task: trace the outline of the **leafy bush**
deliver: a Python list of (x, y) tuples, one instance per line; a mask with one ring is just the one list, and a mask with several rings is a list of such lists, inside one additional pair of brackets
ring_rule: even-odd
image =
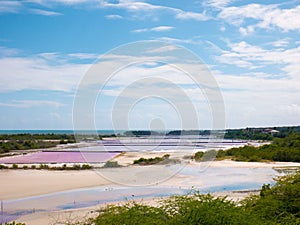
[(170, 155), (169, 154), (165, 154), (165, 155), (161, 157), (149, 158), (141, 158), (137, 160), (134, 160), (133, 164), (146, 165), (153, 165), (164, 161), (168, 159), (169, 159)]
[(26, 166), (25, 164), (23, 167), (24, 170), (27, 170), (28, 168), (27, 164)]
[(161, 225), (165, 224), (168, 219), (168, 215), (160, 208), (144, 205), (138, 204), (134, 202), (132, 203), (128, 202), (126, 205), (120, 206), (109, 206), (102, 210), (99, 215), (96, 219), (91, 219), (87, 224), (104, 225), (113, 224), (117, 225), (122, 224), (152, 224)]
[(0, 169), (8, 169), (8, 166), (7, 166), (0, 164)]
[(12, 169), (18, 169), (18, 165), (17, 164), (13, 164), (12, 167)]
[(272, 187), (269, 185), (263, 185), (263, 186), (260, 192), (260, 196), (249, 197), (243, 201), (244, 208), (254, 214), (258, 215), (268, 221), (272, 221), (272, 224), (300, 224), (300, 171), (295, 174), (287, 175), (283, 177), (278, 177), (276, 184)]
[(109, 168), (120, 167), (120, 166), (117, 161), (107, 161), (103, 167), (105, 168)]
[(204, 152), (200, 151), (198, 152), (196, 152), (193, 157), (194, 160), (198, 161), (202, 160), (202, 158), (204, 154)]
[(83, 164), (81, 167), (82, 170), (92, 169), (93, 167), (91, 165), (87, 164)]
[(186, 196), (175, 196), (167, 200), (163, 201), (161, 206), (156, 207), (138, 204), (134, 202), (121, 206), (108, 206), (101, 211), (96, 219), (90, 219), (86, 224), (104, 225), (105, 224), (154, 224), (158, 225), (162, 224), (166, 225), (189, 224), (194, 225), (203, 224), (207, 225), (224, 224), (230, 224), (234, 225), (243, 224), (263, 224), (261, 219), (257, 216), (252, 215), (241, 207), (237, 206), (233, 203), (222, 198), (214, 198), (210, 195), (202, 195), (196, 192), (195, 194)]
[[(163, 206), (164, 211), (170, 216), (167, 224), (203, 224), (207, 225), (224, 224), (238, 225), (239, 224), (262, 224), (263, 220), (262, 222), (257, 216), (253, 216), (242, 208), (224, 198), (215, 198), (210, 195), (203, 195), (196, 193), (191, 196), (176, 196), (166, 201), (166, 202)], [(251, 217), (251, 220), (248, 219)]]

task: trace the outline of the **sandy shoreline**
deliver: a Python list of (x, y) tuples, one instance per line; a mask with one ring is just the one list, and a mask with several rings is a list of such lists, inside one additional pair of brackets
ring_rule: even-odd
[[(93, 170), (71, 171), (59, 171), (37, 170), (0, 170), (0, 180), (6, 182), (1, 182), (0, 200), (14, 199), (19, 198), (39, 195), (68, 190), (91, 187), (101, 186), (113, 184), (114, 182), (105, 178), (105, 177)], [(300, 163), (282, 162), (263, 163), (259, 162), (238, 162), (227, 160), (215, 161), (207, 163), (207, 168), (264, 168), (299, 167)], [(123, 165), (127, 165), (140, 156), (138, 153), (126, 153), (114, 159)], [(186, 176), (176, 175), (171, 178), (166, 180), (165, 184), (172, 185), (178, 185), (179, 181)], [(187, 164), (196, 169), (205, 164), (191, 161)], [(161, 153), (156, 154), (152, 153), (148, 153), (147, 155), (143, 154), (143, 157), (151, 157), (164, 155)], [(119, 171), (128, 169), (128, 167), (118, 168)], [(142, 170), (146, 167), (139, 167)], [(137, 170), (138, 166), (134, 166)], [(106, 169), (102, 170), (106, 172)]]
[[(10, 200), (71, 190), (96, 187), (106, 187), (112, 185), (122, 186), (120, 183), (116, 184), (113, 179), (110, 180), (105, 178), (105, 173), (100, 174), (93, 170), (73, 171), (58, 171), (36, 170), (0, 170), (0, 180), (6, 182), (1, 182), (0, 200)], [(233, 171), (240, 168), (247, 168), (251, 170), (267, 169), (289, 167), (300, 167), (300, 163), (278, 162), (267, 163), (249, 162), (237, 162), (228, 160), (208, 162), (205, 165), (191, 160), (183, 160), (186, 164), (182, 166), (188, 167), (188, 171), (196, 170), (202, 167), (206, 167), (212, 170), (226, 170), (230, 169)], [(93, 216), (93, 211), (101, 206), (99, 205), (92, 207), (68, 210), (61, 210), (53, 212), (39, 212), (23, 216), (18, 221), (24, 222), (28, 225), (51, 224), (55, 220), (61, 219), (65, 221), (73, 219), (77, 220), (89, 216)], [(139, 172), (141, 177), (145, 177), (149, 172), (149, 168), (141, 166), (128, 166), (136, 159), (143, 157), (153, 157), (165, 155), (167, 152), (128, 152), (118, 156), (113, 160), (126, 167), (107, 169), (101, 169), (101, 171), (109, 172), (109, 176), (116, 174), (120, 176), (118, 178), (131, 174), (133, 179), (137, 175), (131, 171)], [(190, 188), (194, 186), (198, 187), (202, 185), (201, 179), (197, 179), (198, 174), (192, 174), (177, 173), (169, 177), (163, 182), (156, 184), (156, 187), (175, 187)], [(213, 194), (217, 196), (227, 196), (233, 200), (239, 200), (250, 194), (246, 192), (244, 193), (224, 191)], [(168, 152), (174, 159), (182, 158), (186, 153), (177, 154), (177, 155)], [(159, 173), (161, 168), (168, 168), (164, 165), (151, 167), (157, 170), (155, 172)], [(219, 177), (219, 182), (227, 178)], [(205, 173), (200, 176), (206, 176)], [(150, 175), (148, 179), (152, 179)], [(208, 179), (212, 179), (210, 176)]]
[(0, 180), (6, 182), (1, 182), (0, 200), (20, 198), (39, 195), (68, 190), (82, 188), (98, 186), (109, 184), (110, 182), (101, 177), (96, 173), (92, 170), (74, 171), (59, 171), (37, 170), (2, 170), (0, 173)]
[[(35, 213), (23, 216), (15, 221), (17, 222), (21, 222), (27, 225), (33, 225), (50, 224), (48, 225), (66, 224), (79, 222), (83, 222), (90, 218), (94, 218), (98, 216), (98, 211), (105, 207), (109, 205), (122, 205), (127, 202), (112, 202), (108, 204), (102, 204), (90, 207), (83, 208), (77, 209), (72, 209), (60, 211), (43, 212)], [(241, 200), (250, 195), (260, 193), (257, 191), (251, 191), (242, 193), (236, 192), (226, 192), (214, 193), (213, 196), (218, 197), (226, 197), (228, 200), (237, 202)], [(137, 200), (135, 202), (148, 205), (155, 206), (159, 206), (164, 199), (165, 198), (147, 198), (143, 199)]]

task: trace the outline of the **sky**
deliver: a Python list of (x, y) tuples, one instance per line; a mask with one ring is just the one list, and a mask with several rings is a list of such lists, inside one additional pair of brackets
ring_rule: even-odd
[[(300, 0), (287, 1), (219, 0), (188, 1), (172, 0), (159, 1), (155, 0), (136, 1), (130, 0), (0, 0), (0, 129), (73, 129), (74, 112), (73, 107), (81, 82), (101, 57), (108, 56), (113, 50), (130, 43), (153, 40), (169, 44), (169, 47), (156, 50), (168, 52), (183, 48), (194, 53), (208, 69), (218, 85), (224, 105), (225, 128), (259, 127), (300, 125)], [(121, 98), (132, 99), (126, 119), (128, 129), (186, 129), (191, 128), (208, 129), (212, 127), (214, 118), (211, 112), (212, 104), (205, 94), (205, 88), (201, 88), (183, 72), (159, 58), (154, 62), (148, 63), (146, 57), (144, 61), (119, 69), (108, 82), (102, 85), (103, 91), (97, 94), (97, 100), (94, 104), (94, 120), (96, 129), (122, 129), (113, 124), (120, 114), (114, 112), (123, 110), (122, 105), (113, 105)], [(183, 127), (180, 108), (185, 108), (184, 103), (174, 97), (182, 90), (194, 105), (199, 121), (194, 127)], [(145, 87), (143, 93), (141, 86), (133, 85), (137, 81), (151, 77), (157, 82), (142, 83)], [(169, 85), (167, 89), (163, 89), (159, 79), (165, 79), (177, 85)], [(119, 95), (130, 86), (131, 90), (125, 97)], [(160, 90), (165, 90), (170, 96), (159, 96)], [(110, 57), (111, 64), (119, 57)]]

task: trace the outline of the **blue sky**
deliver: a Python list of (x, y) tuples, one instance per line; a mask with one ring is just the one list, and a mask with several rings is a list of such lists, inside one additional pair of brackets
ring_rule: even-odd
[[(224, 99), (226, 124), (226, 128), (263, 126), (300, 125), (300, 1), (268, 1), (216, 0), (192, 1), (186, 2), (178, 0), (156, 1), (106, 0), (26, 0), (12, 1), (0, 0), (0, 111), (0, 129), (72, 129), (73, 103), (77, 88), (81, 80), (98, 57), (119, 46), (132, 42), (146, 40), (157, 40), (184, 47), (198, 55), (207, 66), (218, 83)], [(111, 83), (95, 105), (97, 129), (112, 129), (111, 114), (114, 102), (133, 76), (144, 74), (166, 74), (176, 80), (176, 71), (165, 65), (158, 64), (154, 67), (137, 65), (124, 69)], [(129, 116), (130, 129), (147, 129), (159, 119), (164, 122), (164, 127), (171, 129), (181, 128), (175, 111), (164, 101), (149, 98), (137, 105)], [(209, 104), (202, 99), (200, 90), (185, 83), (177, 82), (195, 104), (201, 118), (199, 129), (210, 128)], [(157, 129), (163, 125), (158, 122)]]

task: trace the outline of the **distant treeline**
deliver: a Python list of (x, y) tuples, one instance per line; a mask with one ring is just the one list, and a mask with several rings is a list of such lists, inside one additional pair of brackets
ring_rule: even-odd
[(235, 129), (227, 129), (224, 137), (226, 139), (236, 139), (257, 140), (271, 140), (274, 138), (284, 138), (290, 134), (296, 132), (300, 132), (300, 126), (291, 126), (287, 127), (275, 127), (255, 128)]
[(0, 134), (0, 153), (6, 153), (12, 150), (26, 150), (30, 149), (49, 148), (57, 146), (59, 144), (65, 144), (78, 142), (83, 141), (91, 141), (100, 140), (104, 137), (113, 137), (117, 136), (113, 134), (111, 135), (90, 135), (88, 134), (76, 135), (76, 139), (73, 134), (56, 134), (52, 133), (46, 134), (34, 134), (25, 133), (21, 134)]
[[(177, 130), (169, 131), (165, 133), (159, 131), (141, 130), (131, 131), (127, 131), (117, 136), (123, 136), (130, 137), (157, 136), (161, 136), (200, 135), (198, 136), (217, 135), (224, 136), (225, 139), (234, 139), (257, 140), (272, 140), (276, 138), (284, 138), (293, 133), (298, 132), (300, 133), (300, 126), (295, 126), (291, 127), (274, 127), (256, 128), (234, 129), (228, 129), (224, 131), (196, 130)], [(47, 148), (54, 147), (59, 144), (65, 144), (78, 142), (83, 141), (91, 141), (100, 140), (105, 137), (116, 137), (116, 134), (106, 135), (76, 135), (76, 139), (73, 134), (56, 134), (52, 133), (46, 134), (33, 134), (26, 133), (22, 134), (0, 134), (0, 153), (6, 153), (12, 150), (22, 150), (42, 148)]]
[[(293, 162), (300, 162), (300, 133), (290, 133), (287, 137), (283, 138), (274, 138), (272, 143), (268, 145), (263, 145), (259, 147), (249, 146), (245, 146), (237, 148), (233, 148), (226, 150), (220, 150), (215, 153), (217, 159), (231, 159), (237, 161), (259, 162), (260, 161), (270, 161)], [(203, 159), (202, 158), (210, 152), (203, 153), (205, 152), (197, 152), (193, 158), (198, 161)]]
[(220, 130), (221, 131), (201, 130), (175, 130), (169, 131), (165, 133), (157, 131), (143, 130), (138, 130), (128, 131), (124, 132), (124, 136), (138, 137), (143, 136), (160, 136), (167, 135), (165, 136), (196, 135), (204, 136), (207, 135), (220, 135), (218, 136), (224, 135), (224, 139), (233, 139), (256, 140), (271, 140), (274, 138), (283, 138), (294, 132), (300, 132), (300, 126), (291, 126), (289, 127), (275, 127), (253, 128), (230, 129), (224, 131)]
[(10, 140), (8, 141), (0, 141), (0, 153), (7, 153), (12, 150), (26, 150), (30, 149), (49, 148), (54, 147), (60, 143), (59, 141), (51, 141), (33, 140)]
[(25, 133), (21, 134), (1, 134), (0, 136), (0, 140), (19, 140), (17, 141), (26, 140), (75, 140), (74, 135), (70, 134), (56, 134), (52, 133), (46, 134), (34, 134)]
[(137, 137), (142, 136), (152, 136), (150, 135), (157, 136), (164, 136), (162, 135), (170, 136), (189, 135), (210, 135), (211, 133), (211, 131), (207, 130), (178, 130), (170, 131), (166, 133), (157, 131), (143, 130), (134, 130), (132, 131), (128, 131), (124, 132), (123, 136), (133, 136)]
[(123, 133), (125, 134), (122, 135), (132, 137), (137, 136), (135, 137), (141, 136), (145, 136), (158, 135), (162, 135), (162, 133), (156, 131), (144, 130), (135, 130), (131, 131), (127, 131)]
[(74, 135), (60, 134), (29, 134), (23, 133), (25, 134), (8, 134), (10, 135), (4, 134), (0, 135), (0, 153), (6, 153), (12, 150), (26, 150), (30, 149), (49, 148), (54, 147), (60, 144), (74, 143), (75, 141)]

